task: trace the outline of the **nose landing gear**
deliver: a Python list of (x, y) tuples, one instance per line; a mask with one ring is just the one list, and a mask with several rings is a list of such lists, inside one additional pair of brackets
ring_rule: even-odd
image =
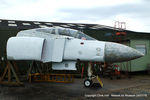
[(93, 83), (92, 80), (88, 79), (87, 79), (85, 80), (84, 81), (84, 86), (86, 87), (90, 87), (92, 84)]
[(92, 66), (91, 63), (88, 63), (88, 78), (84, 80), (84, 86), (87, 87), (91, 87), (93, 84), (93, 80), (92, 79), (96, 78), (99, 83), (102, 88), (103, 86), (103, 84), (99, 77), (100, 76), (95, 76), (91, 74), (93, 74), (92, 70)]

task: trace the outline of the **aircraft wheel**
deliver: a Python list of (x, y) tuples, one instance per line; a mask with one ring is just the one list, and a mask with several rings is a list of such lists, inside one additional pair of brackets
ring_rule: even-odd
[(84, 80), (84, 86), (86, 87), (90, 87), (92, 84), (92, 80), (88, 79)]

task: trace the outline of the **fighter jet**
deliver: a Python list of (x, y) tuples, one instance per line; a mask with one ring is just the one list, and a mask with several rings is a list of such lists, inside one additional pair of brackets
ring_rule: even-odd
[[(80, 31), (72, 29), (59, 27), (50, 27), (48, 28), (39, 28), (26, 30), (18, 32), (17, 36), (9, 38), (7, 44), (7, 59), (12, 60), (31, 60), (40, 61), (44, 63), (51, 62), (52, 62), (52, 69), (57, 70), (76, 70), (76, 64), (77, 60), (84, 61), (108, 62), (110, 63), (127, 61), (138, 58), (143, 56), (144, 55), (140, 52), (130, 47), (120, 44), (111, 42), (99, 41), (87, 35)], [(89, 64), (88, 73), (88, 79), (84, 82), (85, 86), (90, 86), (91, 84), (91, 80), (90, 82), (92, 75), (91, 71), (91, 67)]]

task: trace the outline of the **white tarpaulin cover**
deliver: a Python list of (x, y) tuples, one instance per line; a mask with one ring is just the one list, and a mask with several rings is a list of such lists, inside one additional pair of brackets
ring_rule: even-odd
[(79, 59), (85, 61), (104, 61), (104, 57), (105, 51), (104, 53), (105, 49), (104, 51), (105, 47), (105, 42), (101, 42), (93, 40), (86, 40), (76, 39), (72, 39), (67, 41), (66, 41), (64, 53), (64, 60), (75, 60)]
[(41, 56), (44, 42), (44, 38), (32, 37), (12, 37), (8, 39), (7, 46), (7, 59), (12, 60), (36, 60), (41, 61), (42, 55)]
[(62, 62), (63, 58), (64, 48), (65, 43), (65, 39), (60, 39), (62, 38), (58, 39), (46, 39), (44, 45), (42, 59), (43, 62)]
[(60, 63), (52, 63), (52, 69), (55, 70), (77, 70), (76, 67), (76, 61), (64, 61)]
[(47, 39), (36, 37), (13, 37), (9, 38), (9, 39), (7, 43), (7, 58), (10, 60), (34, 60), (41, 61), (45, 63), (46, 62), (62, 62), (63, 58), (64, 48), (65, 43), (65, 39)]

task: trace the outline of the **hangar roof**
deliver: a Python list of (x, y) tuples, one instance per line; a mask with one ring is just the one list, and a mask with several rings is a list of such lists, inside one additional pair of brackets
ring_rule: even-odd
[[(1, 32), (3, 30), (8, 32), (12, 34), (12, 32), (14, 36), (21, 30), (31, 29), (35, 28), (39, 28), (55, 26), (59, 26), (61, 27), (74, 29), (83, 31), (86, 34), (96, 39), (101, 40), (108, 41), (106, 40), (110, 41), (114, 40), (113, 37), (117, 36), (115, 35), (117, 31), (118, 30), (113, 27), (103, 25), (95, 24), (91, 24), (75, 23), (68, 23), (54, 22), (50, 22), (34, 21), (30, 21), (14, 20), (0, 19), (0, 28)], [(150, 34), (145, 33), (141, 32), (136, 32), (128, 30), (124, 30), (127, 34), (125, 38), (125, 40), (136, 39), (150, 39)], [(141, 33), (143, 34), (138, 34)]]
[(79, 30), (87, 28), (90, 29), (96, 29), (94, 30), (100, 29), (105, 29), (103, 28), (111, 29), (115, 29), (112, 27), (103, 25), (95, 24), (89, 24), (73, 23), (65, 23), (53, 22), (49, 22), (33, 21), (26, 21), (16, 20), (12, 20), (0, 19), (0, 28), (10, 28), (25, 29), (39, 28), (43, 27), (41, 28), (45, 27), (58, 26), (66, 28), (70, 28)]

